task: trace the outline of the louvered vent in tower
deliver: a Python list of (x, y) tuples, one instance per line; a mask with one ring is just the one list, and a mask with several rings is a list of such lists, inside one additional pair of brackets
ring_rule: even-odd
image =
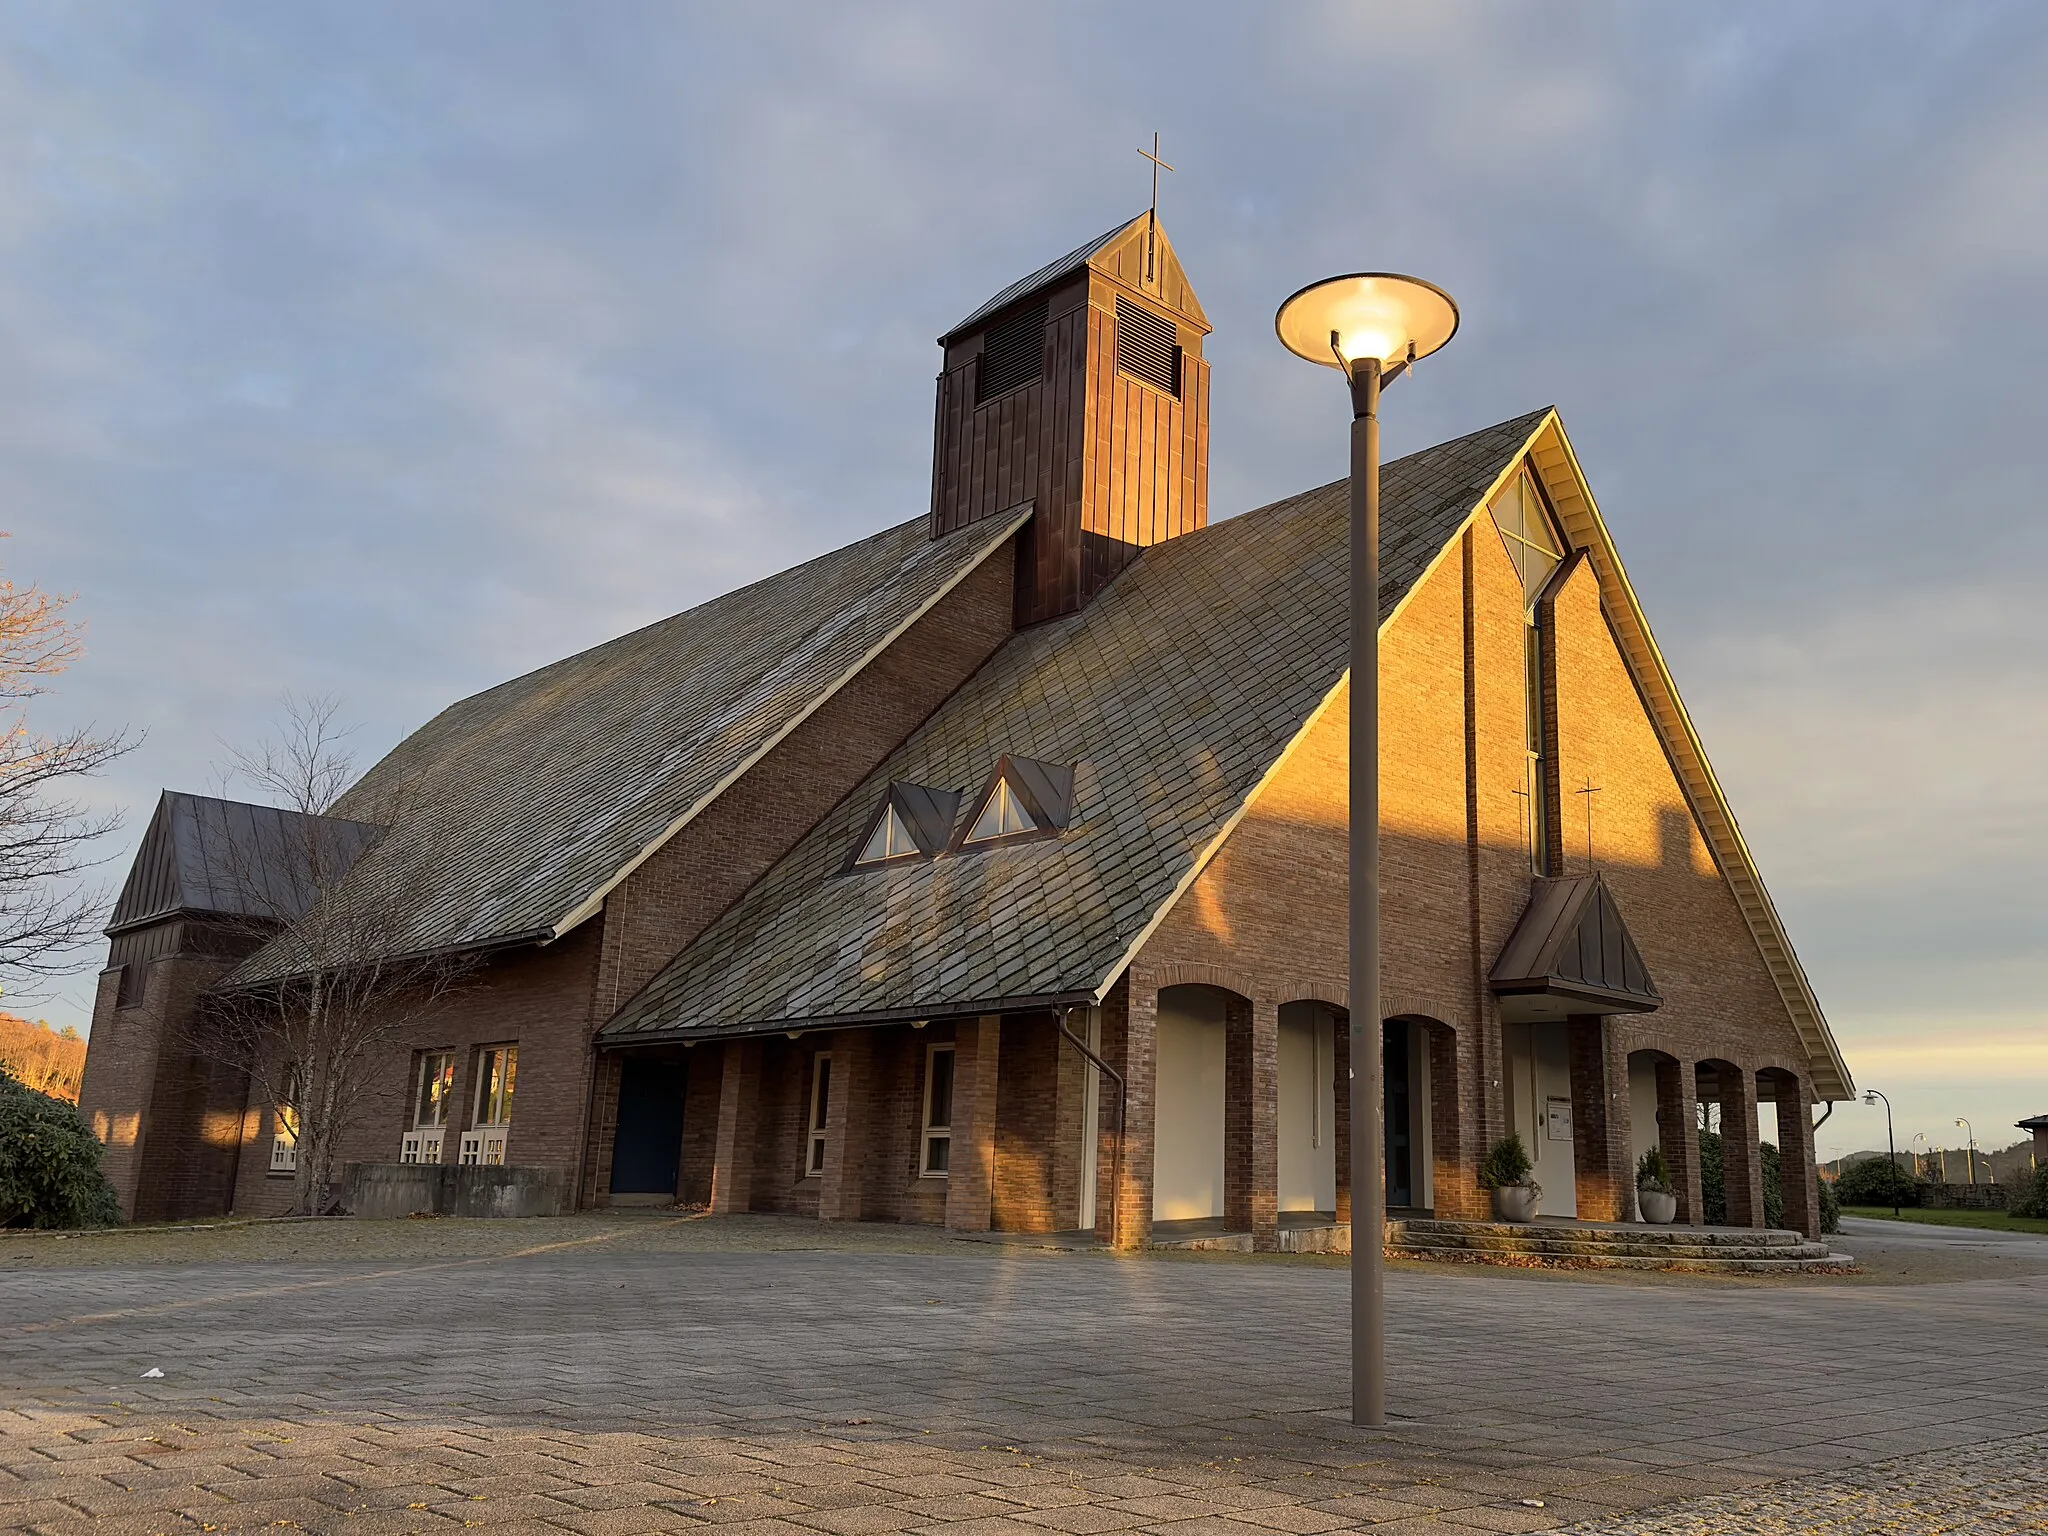
[(1180, 393), (1181, 355), (1175, 326), (1119, 295), (1116, 299), (1116, 352), (1119, 371), (1178, 398)]
[(977, 405), (1037, 380), (1042, 376), (1048, 303), (1042, 299), (1018, 310), (992, 326), (985, 335), (976, 385)]

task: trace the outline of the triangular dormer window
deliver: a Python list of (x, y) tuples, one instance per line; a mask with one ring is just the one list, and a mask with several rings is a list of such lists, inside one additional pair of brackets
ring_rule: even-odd
[(969, 844), (1041, 830), (1012, 788), (1007, 778), (999, 778), (965, 840)]
[(854, 869), (931, 858), (944, 850), (951, 835), (961, 795), (956, 791), (939, 790), (906, 781), (891, 782), (875, 809), (848, 867)]
[(892, 803), (875, 827), (857, 862), (861, 864), (878, 863), (920, 852), (910, 831)]
[(976, 811), (954, 847), (959, 850), (1020, 841), (1057, 838), (1067, 829), (1072, 813), (1074, 769), (1069, 765), (1007, 755), (1001, 758)]

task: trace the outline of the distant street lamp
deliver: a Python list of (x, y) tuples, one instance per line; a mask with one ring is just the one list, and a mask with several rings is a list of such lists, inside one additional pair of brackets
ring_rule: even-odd
[(1954, 1123), (1959, 1127), (1965, 1129), (1968, 1140), (1968, 1158), (1969, 1182), (1972, 1187), (1976, 1186), (1975, 1149), (1974, 1131), (1966, 1117), (1958, 1117)]
[(1419, 279), (1386, 273), (1356, 273), (1330, 278), (1296, 292), (1278, 309), (1277, 336), (1295, 355), (1346, 374), (1354, 413), (1350, 440), (1349, 961), (1351, 1264), (1353, 1423), (1372, 1427), (1385, 1423), (1383, 1030), (1379, 1001), (1378, 645), (1379, 399), (1382, 386), (1449, 342), (1459, 325), (1458, 307), (1446, 292)]
[(1895, 1145), (1893, 1138), (1892, 1110), (1887, 1096), (1875, 1089), (1867, 1089), (1864, 1096), (1864, 1104), (1871, 1105), (1882, 1100), (1887, 1111), (1887, 1131), (1889, 1182), (1894, 1198), (1894, 1214), (1896, 1219), (1900, 1214), (1900, 1207)]

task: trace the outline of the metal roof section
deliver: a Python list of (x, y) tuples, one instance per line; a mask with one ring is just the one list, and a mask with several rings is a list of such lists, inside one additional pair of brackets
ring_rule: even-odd
[(1563, 1018), (1571, 1015), (1653, 1011), (1663, 1003), (1611, 892), (1597, 873), (1533, 880), (1529, 902), (1491, 970), (1489, 981), (1507, 1016), (1512, 999), (1518, 1018)]
[(1084, 270), (1094, 256), (1112, 244), (1119, 236), (1147, 219), (1149, 214), (1140, 214), (1123, 222), (1001, 290), (937, 339), (941, 346), (1013, 304)]
[[(434, 890), (390, 939), (400, 953), (424, 953), (557, 938), (600, 910), (608, 893), (1009, 539), (1029, 514), (1029, 508), (932, 540), (923, 516), (462, 701), (407, 738), (343, 797), (336, 810), (359, 817), (396, 806), (392, 830), (328, 901), (380, 902)], [(273, 945), (237, 968), (238, 985), (287, 973), (290, 958)]]
[[(622, 1010), (603, 1032), (612, 1042), (754, 1033), (801, 1024), (865, 1022), (1096, 999), (1234, 826), (1253, 794), (1343, 678), (1348, 655), (1348, 493), (1341, 481), (1152, 547), (1082, 611), (1020, 632), (824, 822)], [(896, 866), (864, 879), (834, 878), (889, 782), (981, 788), (1005, 754), (1073, 766), (1069, 824), (1063, 835)], [(1383, 473), (1382, 623), (1458, 531), (1546, 413), (1537, 412), (1387, 464)]]
[(276, 924), (295, 921), (309, 909), (320, 890), (339, 880), (387, 829), (376, 824), (330, 816), (314, 816), (277, 807), (164, 790), (141, 843), (105, 931), (112, 935), (177, 916), (236, 918)]

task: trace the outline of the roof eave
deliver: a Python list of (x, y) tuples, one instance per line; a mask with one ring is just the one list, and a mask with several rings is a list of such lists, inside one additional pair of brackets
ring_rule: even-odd
[(830, 1015), (801, 1016), (682, 1028), (612, 1032), (600, 1029), (596, 1042), (600, 1049), (616, 1049), (634, 1045), (754, 1038), (825, 1029), (877, 1028), (909, 1023), (1011, 1013), (1035, 1012), (1093, 1005), (1098, 1000), (1089, 990), (955, 1001), (935, 1006)]

